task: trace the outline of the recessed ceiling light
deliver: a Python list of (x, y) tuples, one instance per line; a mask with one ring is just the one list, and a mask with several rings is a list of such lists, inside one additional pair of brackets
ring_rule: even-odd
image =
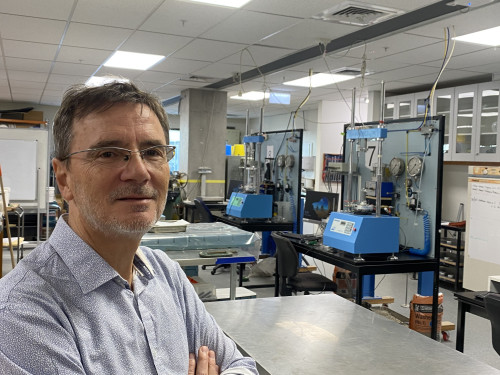
[(165, 56), (148, 54), (130, 52), (120, 51), (116, 51), (104, 64), (105, 67), (110, 67), (139, 70), (146, 70), (165, 58)]
[(318, 73), (311, 76), (308, 76), (295, 80), (282, 83), (286, 85), (305, 87), (319, 87), (341, 82), (356, 78), (356, 77), (351, 75), (333, 74), (322, 73)]
[(239, 8), (252, 0), (183, 0), (186, 1), (192, 2), (203, 3), (208, 5), (212, 5), (221, 6), (235, 8)]
[(466, 42), (484, 45), (493, 46), (500, 46), (500, 26), (492, 28), (472, 33), (453, 38), (458, 41)]
[(231, 99), (242, 100), (247, 100), (254, 101), (261, 100), (267, 98), (269, 98), (269, 94), (268, 92), (250, 91), (251, 92), (246, 92), (240, 95), (236, 95), (230, 96)]
[(90, 87), (101, 86), (107, 83), (114, 82), (129, 82), (129, 80), (125, 78), (110, 76), (105, 76), (101, 77), (97, 76), (92, 76), (86, 81), (85, 85)]

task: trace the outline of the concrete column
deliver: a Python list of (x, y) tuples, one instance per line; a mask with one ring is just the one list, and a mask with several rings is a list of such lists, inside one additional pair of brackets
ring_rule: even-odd
[(227, 92), (203, 89), (187, 89), (181, 92), (180, 112), (180, 132), (181, 136), (180, 145), (180, 170), (187, 173), (188, 183), (186, 190), (188, 200), (192, 200), (201, 194), (201, 185), (202, 175), (199, 168), (205, 168), (212, 171), (205, 175), (206, 187), (205, 198), (219, 197), (223, 200), (224, 194), (225, 164), (225, 150), (227, 119)]

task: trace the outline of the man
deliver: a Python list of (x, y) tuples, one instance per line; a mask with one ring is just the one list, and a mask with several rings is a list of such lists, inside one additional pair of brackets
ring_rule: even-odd
[(174, 147), (168, 145), (168, 122), (164, 110), (155, 98), (139, 90), (132, 84), (116, 82), (99, 87), (76, 86), (67, 91), (54, 121), (55, 158), (52, 163), (62, 197), (68, 202), (69, 214), (60, 218), (49, 240), (34, 250), (0, 281), (0, 374), (219, 374), (219, 367), (223, 374), (257, 374), (254, 361), (241, 355), (232, 341), (226, 337), (206, 310), (179, 266), (161, 251), (139, 246), (141, 238), (160, 217), (166, 200), (169, 176), (168, 162), (174, 154)]

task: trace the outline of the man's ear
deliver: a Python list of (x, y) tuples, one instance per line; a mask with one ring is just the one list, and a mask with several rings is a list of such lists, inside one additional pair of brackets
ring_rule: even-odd
[(68, 202), (73, 199), (73, 193), (71, 187), (71, 177), (66, 164), (58, 159), (52, 159), (52, 164), (58, 186), (62, 197)]

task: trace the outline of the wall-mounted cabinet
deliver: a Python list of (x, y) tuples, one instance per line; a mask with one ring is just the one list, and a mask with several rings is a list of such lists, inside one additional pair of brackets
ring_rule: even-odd
[[(498, 130), (500, 97), (500, 81), (491, 83), (479, 84), (436, 90), (431, 108), (430, 115), (445, 115), (445, 130), (443, 146), (444, 161), (487, 162), (500, 162), (500, 156), (496, 146), (500, 143), (500, 135)], [(427, 92), (419, 92), (419, 93), (390, 97), (386, 99), (384, 112), (386, 120), (425, 116)]]

